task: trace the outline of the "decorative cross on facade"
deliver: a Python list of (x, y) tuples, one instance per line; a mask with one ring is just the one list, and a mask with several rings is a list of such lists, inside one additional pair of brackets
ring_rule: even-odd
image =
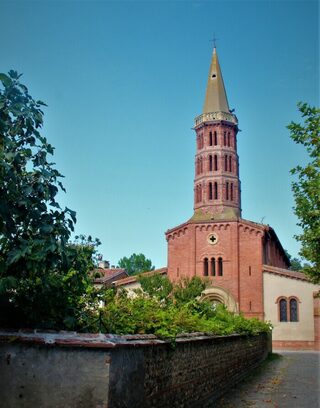
[(214, 242), (218, 239), (213, 235), (212, 236), (211, 235), (209, 239), (212, 243), (216, 243)]
[(217, 243), (218, 242), (218, 238), (216, 234), (215, 233), (211, 233), (207, 238), (208, 242), (209, 243), (213, 245)]

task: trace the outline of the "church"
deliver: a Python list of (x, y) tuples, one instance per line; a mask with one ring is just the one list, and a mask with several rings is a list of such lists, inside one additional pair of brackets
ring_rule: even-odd
[[(303, 273), (289, 271), (290, 262), (273, 228), (268, 225), (256, 223), (242, 218), (241, 209), (241, 185), (239, 175), (239, 158), (237, 152), (238, 119), (229, 106), (216, 48), (214, 48), (209, 72), (206, 92), (202, 113), (195, 118), (194, 128), (196, 142), (194, 190), (194, 212), (192, 217), (184, 223), (168, 230), (165, 235), (168, 245), (168, 265), (165, 272), (170, 280), (176, 281), (183, 277), (199, 276), (208, 280), (208, 286), (202, 297), (214, 303), (224, 303), (229, 310), (237, 313), (241, 312), (247, 317), (255, 317), (273, 323), (273, 347), (278, 348), (305, 349), (320, 349), (319, 321), (320, 311), (319, 286), (312, 284)], [(137, 287), (136, 277), (129, 277), (116, 282), (116, 286)], [(159, 272), (164, 273), (164, 267)]]

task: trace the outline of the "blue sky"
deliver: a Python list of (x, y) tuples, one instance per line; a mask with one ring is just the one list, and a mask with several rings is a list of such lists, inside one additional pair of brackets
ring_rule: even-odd
[(68, 193), (60, 195), (60, 202), (77, 211), (76, 232), (98, 237), (102, 242), (100, 252), (115, 265), (122, 256), (128, 256), (134, 252), (143, 252), (158, 267), (166, 265), (167, 250), (164, 232), (190, 218), (193, 213), (193, 191), (195, 136), (192, 129), (194, 117), (201, 113), (212, 50), (210, 40), (215, 32), (219, 57), (230, 106), (235, 109), (239, 120), (238, 149), (242, 187), (243, 218), (272, 225), (283, 245), (295, 257), (300, 247), (293, 237), (298, 231), (292, 208), (294, 204), (290, 185), (292, 178), (288, 171), (296, 165), (306, 163), (304, 150), (291, 141), (286, 126), (291, 120), (300, 120), (295, 104), (300, 100), (319, 105), (319, 7), (316, 1), (66, 1), (0, 1), (1, 18), (0, 31), (0, 71), (18, 70), (32, 95), (47, 102), (43, 132), (56, 149), (54, 157), (57, 168), (65, 175), (64, 184)]

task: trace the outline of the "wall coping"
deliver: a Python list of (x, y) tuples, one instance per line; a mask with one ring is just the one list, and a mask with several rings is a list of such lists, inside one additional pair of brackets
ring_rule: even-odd
[[(98, 333), (82, 333), (67, 331), (46, 331), (29, 329), (13, 330), (0, 328), (0, 343), (21, 343), (50, 346), (94, 348), (112, 349), (126, 347), (141, 347), (165, 344), (170, 344), (171, 340), (162, 340), (151, 334), (139, 335), (118, 335)], [(177, 343), (185, 343), (199, 341), (204, 341), (213, 340), (217, 342), (225, 341), (231, 341), (237, 338), (241, 338), (245, 337), (250, 338), (257, 337), (258, 335), (235, 334), (222, 336), (198, 332), (197, 333), (179, 334), (174, 341)]]

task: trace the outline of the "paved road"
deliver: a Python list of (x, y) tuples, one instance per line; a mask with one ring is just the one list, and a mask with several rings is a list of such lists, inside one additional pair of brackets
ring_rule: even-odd
[(249, 377), (239, 384), (226, 395), (214, 404), (214, 408), (320, 408), (320, 353), (314, 352), (289, 352), (279, 351), (259, 368)]

